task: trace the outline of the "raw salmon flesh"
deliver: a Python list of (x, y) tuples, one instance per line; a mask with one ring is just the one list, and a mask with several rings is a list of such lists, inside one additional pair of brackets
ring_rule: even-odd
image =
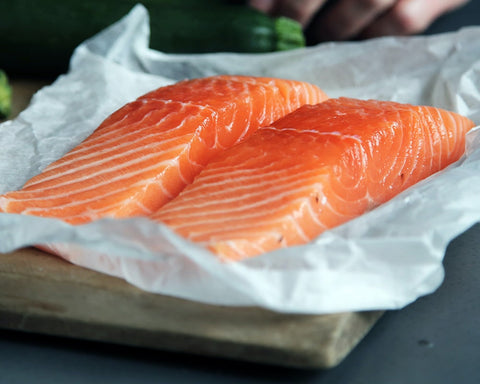
[(266, 127), (260, 129), (246, 140), (215, 157), (180, 195), (150, 217), (167, 225), (184, 237), (205, 246), (224, 259), (242, 259), (279, 248), (308, 242), (323, 232), (358, 216), (385, 202), (415, 183), (442, 169), (461, 157), (465, 148), (465, 134), (474, 125), (472, 121), (457, 114), (431, 107), (419, 107), (391, 102), (371, 101), (341, 98), (328, 100), (314, 106), (306, 105)]
[(104, 217), (127, 217), (150, 214), (174, 197), (193, 179), (215, 154), (246, 138), (261, 126), (268, 125), (279, 118), (305, 104), (315, 104), (327, 98), (320, 89), (308, 83), (281, 79), (239, 76), (215, 76), (184, 81), (155, 90), (126, 105), (107, 118), (86, 140), (46, 168), (42, 173), (28, 181), (20, 191), (10, 192), (0, 196), (0, 212), (16, 213), (59, 218), (73, 224), (80, 224)]

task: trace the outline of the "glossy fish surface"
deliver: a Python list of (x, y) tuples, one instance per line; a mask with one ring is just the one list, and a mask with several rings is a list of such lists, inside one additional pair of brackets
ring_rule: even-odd
[(465, 133), (474, 126), (472, 121), (455, 113), (431, 107), (417, 106), (384, 101), (338, 98), (325, 101), (316, 105), (306, 105), (278, 120), (268, 127), (261, 128), (246, 140), (215, 157), (182, 193), (150, 217), (154, 220), (164, 223), (185, 238), (203, 245), (224, 259), (239, 260), (283, 247), (307, 243), (323, 232), (354, 218), (389, 200), (407, 188), (458, 160), (465, 151)]
[(155, 211), (178, 194), (193, 179), (215, 154), (245, 139), (260, 127), (268, 124), (305, 104), (314, 104), (327, 99), (325, 93), (315, 86), (304, 82), (272, 78), (241, 76), (222, 75), (184, 81), (155, 90), (124, 106), (110, 116), (85, 140), (26, 183), (20, 191), (13, 191), (0, 196), (0, 212), (16, 213), (58, 218), (73, 224), (81, 224), (104, 217), (118, 217), (145, 216)]

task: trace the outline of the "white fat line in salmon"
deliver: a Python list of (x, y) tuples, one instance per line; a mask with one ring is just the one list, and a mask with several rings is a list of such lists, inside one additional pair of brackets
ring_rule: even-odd
[[(337, 137), (343, 139), (351, 139), (358, 142), (361, 146), (363, 143), (359, 135), (350, 135), (337, 131), (333, 131), (323, 132), (316, 130), (302, 129), (300, 133), (305, 134), (309, 133), (314, 134), (311, 136), (330, 136)], [(298, 128), (291, 127), (287, 127), (277, 128), (273, 125), (261, 128), (263, 130), (270, 130), (274, 132), (298, 132)]]
[[(235, 185), (239, 185), (245, 180), (260, 181), (254, 185), (268, 185), (271, 179), (275, 180), (274, 184), (278, 184), (279, 168), (277, 164), (268, 163), (267, 165), (260, 167), (248, 169), (236, 169), (230, 170), (229, 167), (216, 168), (210, 173), (205, 172), (208, 168), (202, 171), (202, 174), (197, 179), (202, 181), (202, 185), (196, 187), (195, 191), (200, 191), (214, 187), (220, 187), (231, 181), (227, 179), (234, 180)], [(290, 170), (300, 170), (303, 168), (302, 164), (296, 164), (287, 168)], [(221, 194), (222, 190), (218, 189), (213, 192), (208, 192), (210, 196), (214, 195)], [(190, 190), (185, 190), (182, 199), (186, 199), (189, 194)], [(318, 173), (318, 170), (312, 170), (312, 172)], [(292, 175), (291, 177), (300, 177), (297, 175)], [(261, 182), (265, 180), (265, 184)]]
[[(207, 219), (198, 223), (197, 226), (215, 226), (210, 242), (220, 241), (226, 238), (231, 238), (233, 232), (235, 237), (240, 239), (249, 237), (275, 233), (272, 237), (277, 238), (281, 235), (282, 229), (285, 231), (286, 221), (291, 222), (292, 226), (296, 229), (297, 233), (305, 241), (310, 241), (305, 233), (294, 213), (275, 219), (265, 217), (265, 212), (254, 212), (249, 214), (245, 214), (239, 217), (237, 216), (225, 226), (225, 220), (213, 220)], [(300, 205), (298, 211), (306, 212), (318, 227), (318, 231), (327, 229), (327, 226), (319, 220), (313, 209), (311, 200), (306, 198), (300, 198), (295, 201)], [(193, 241), (199, 241), (205, 235), (204, 231), (189, 230), (188, 234), (188, 238)], [(180, 226), (176, 225), (173, 229), (188, 228), (188, 226)], [(252, 221), (256, 224), (252, 227)], [(216, 225), (220, 223), (224, 225)]]
[[(201, 111), (208, 110), (210, 114), (214, 112), (214, 109), (193, 103), (165, 100), (159, 100), (158, 102), (163, 106), (167, 106), (173, 104), (180, 106), (179, 110), (169, 112), (158, 121), (153, 124), (143, 126), (143, 121), (151, 116), (152, 114), (157, 113), (163, 109), (159, 108), (155, 108), (148, 111), (144, 114), (140, 120), (128, 124), (130, 132), (125, 135), (128, 137), (137, 134), (149, 127), (161, 125), (167, 119), (171, 118), (171, 114), (180, 114), (184, 113), (186, 109), (193, 109)], [(118, 129), (125, 127), (122, 121), (131, 116), (131, 113), (127, 113), (120, 121), (104, 126), (100, 125), (99, 129), (92, 132), (93, 138), (88, 140), (102, 140), (111, 136), (118, 139)], [(80, 152), (90, 147), (88, 146), (84, 146), (82, 142), (78, 147), (73, 149), (71, 153)], [(133, 126), (136, 129), (132, 129)], [(137, 126), (139, 127), (137, 131)]]
[[(222, 245), (225, 245), (232, 250), (235, 254), (240, 255), (244, 252), (243, 251), (238, 245), (238, 241), (226, 240), (227, 241), (222, 241)], [(254, 242), (243, 241), (243, 242), (248, 244), (248, 247), (255, 249), (259, 254), (265, 252), (265, 249), (258, 244), (252, 243)], [(212, 243), (212, 241), (210, 242), (201, 242), (204, 246), (208, 246), (209, 243)], [(229, 260), (227, 257), (222, 257), (224, 256), (219, 255), (220, 259)]]
[[(143, 173), (147, 173), (149, 171), (158, 169), (160, 164), (165, 164), (165, 170), (169, 166), (179, 167), (176, 159), (170, 159), (154, 164), (149, 167), (143, 168), (134, 172), (123, 173), (118, 176), (109, 178), (105, 178), (103, 182), (97, 183), (86, 188), (77, 189), (71, 193), (72, 196), (76, 194), (91, 191), (95, 191), (100, 189), (100, 187), (110, 185), (114, 182), (124, 180)], [(50, 195), (46, 197), (43, 196), (42, 191), (36, 191), (32, 192), (26, 191), (25, 194), (30, 193), (36, 193), (41, 194), (41, 196), (32, 198), (21, 197), (20, 199), (10, 198), (8, 199), (12, 201), (23, 201), (27, 202), (38, 201), (48, 201), (57, 198), (66, 197), (65, 193)], [(82, 204), (87, 201), (91, 201), (98, 200), (101, 196), (97, 196), (97, 198), (89, 200), (85, 200), (76, 203)], [(125, 168), (126, 162), (114, 170), (122, 169)], [(136, 183), (121, 188), (124, 189), (135, 186)], [(140, 161), (137, 160), (130, 162), (129, 166)], [(55, 207), (63, 207), (67, 205), (58, 205)], [(156, 176), (160, 176), (162, 172), (158, 172)], [(82, 180), (76, 179), (75, 183)], [(143, 179), (140, 183), (144, 183)], [(103, 173), (102, 171), (97, 174)], [(73, 206), (75, 203), (71, 203)], [(101, 195), (106, 196), (108, 195)]]
[[(99, 157), (109, 153), (118, 151), (119, 148), (131, 146), (133, 144), (144, 141), (144, 139), (158, 136), (162, 133), (154, 132), (146, 136), (138, 135), (143, 131), (147, 131), (163, 123), (161, 122), (169, 116), (167, 115), (160, 122), (143, 127), (139, 130), (133, 131), (121, 136), (118, 135), (118, 132), (112, 132), (113, 140), (103, 141), (98, 140), (104, 137), (99, 137), (89, 140), (88, 145), (74, 149), (68, 153), (58, 162), (53, 164), (45, 170), (49, 172), (61, 167), (67, 166), (73, 162), (80, 160)], [(178, 136), (167, 140), (162, 139), (161, 145), (163, 146), (174, 140), (178, 140)], [(181, 121), (183, 123), (169, 129), (170, 132), (184, 127), (185, 121)], [(138, 137), (138, 141), (131, 141), (126, 142), (125, 139)], [(80, 153), (88, 151), (89, 153), (81, 157), (77, 157)], [(103, 147), (107, 147), (107, 150), (97, 150)], [(119, 145), (115, 142), (125, 142), (124, 144)], [(97, 145), (96, 141), (100, 141)]]
[[(110, 175), (134, 165), (153, 159), (157, 159), (162, 160), (149, 167), (138, 169), (137, 172), (124, 173), (119, 177), (105, 178), (105, 181), (96, 183), (96, 188), (100, 187), (113, 181), (124, 179), (131, 175), (140, 174), (146, 171), (158, 168), (171, 166), (177, 163), (178, 158), (163, 160), (165, 154), (172, 152), (176, 153), (184, 150), (188, 146), (183, 144), (171, 148), (167, 151), (161, 153), (153, 152), (147, 155), (143, 155), (128, 161), (121, 162), (117, 162), (116, 165), (100, 169), (95, 172), (88, 172), (83, 176), (77, 176), (78, 172), (88, 170), (91, 168), (99, 169), (94, 165), (105, 163), (124, 158), (126, 154), (111, 157), (104, 161), (72, 169), (62, 174), (57, 174), (57, 177), (51, 177), (39, 180), (38, 184), (49, 180), (62, 179), (63, 176), (72, 174), (75, 178), (62, 181), (41, 189), (41, 190), (30, 189), (23, 191), (26, 193), (38, 193), (43, 195), (46, 192), (71, 184), (96, 179), (103, 175)], [(75, 193), (90, 190), (90, 185), (85, 189), (78, 189), (74, 190)], [(63, 195), (52, 194), (47, 198), (55, 198)], [(30, 199), (23, 199), (27, 201)], [(37, 200), (43, 200), (39, 198)]]
[[(217, 191), (208, 191), (209, 202), (198, 203), (198, 193), (190, 198), (187, 190), (182, 196), (182, 205), (191, 201), (195, 209), (197, 209), (219, 204), (234, 202), (236, 201), (240, 203), (244, 200), (263, 195), (267, 186), (272, 193), (275, 191), (290, 188), (298, 184), (303, 183), (308, 179), (314, 178), (318, 174), (317, 170), (306, 171), (300, 174), (290, 174), (286, 176), (279, 176), (277, 168), (277, 172), (272, 171), (271, 173), (260, 174), (250, 177), (245, 177), (236, 179), (234, 184), (227, 180), (220, 182), (211, 183), (207, 185), (202, 182), (201, 188), (196, 188), (195, 192), (213, 187), (218, 187)], [(170, 208), (169, 206), (163, 208), (163, 212), (176, 212), (180, 207), (174, 206)], [(233, 196), (229, 199), (220, 199), (225, 193), (224, 187), (228, 187), (228, 194)], [(255, 185), (255, 192), (246, 194), (243, 192), (252, 189), (252, 185)], [(246, 185), (239, 183), (244, 180), (248, 180), (252, 182)], [(301, 166), (288, 168), (288, 172), (295, 168), (301, 168)], [(217, 201), (215, 197), (221, 197)], [(280, 183), (287, 183), (281, 186)]]
[[(153, 213), (153, 211), (149, 209), (137, 200), (133, 200), (135, 196), (132, 196), (131, 200), (125, 201), (117, 201), (113, 204), (105, 206), (100, 209), (88, 209), (87, 211), (80, 214), (71, 215), (71, 214), (63, 215), (70, 221), (75, 220), (75, 219), (88, 217), (91, 220), (95, 220), (100, 219), (106, 217), (117, 217), (114, 215), (108, 215), (108, 213), (115, 212), (115, 208), (121, 208), (127, 206), (132, 200), (136, 206), (139, 207), (140, 211), (144, 213), (136, 215), (138, 216), (147, 216)], [(164, 193), (168, 193), (163, 187), (160, 182), (156, 185), (159, 187), (160, 191)]]
[[(119, 165), (103, 169), (99, 172), (90, 173), (86, 178), (88, 179), (103, 173), (109, 173), (113, 170), (122, 168), (122, 164), (130, 165), (149, 158), (158, 157), (173, 151), (177, 151), (180, 148), (186, 146), (183, 144), (170, 148), (166, 151), (162, 151), (158, 144), (154, 142), (140, 147), (136, 147), (135, 144), (129, 143), (124, 146), (134, 146), (128, 151), (122, 152), (118, 152), (119, 147), (115, 152), (119, 153), (106, 157), (104, 156), (94, 156), (98, 158), (91, 158), (92, 161), (75, 167), (66, 167), (65, 171), (59, 174), (58, 167), (47, 168), (42, 175), (46, 176), (44, 177), (36, 179), (35, 182), (26, 184), (25, 187), (31, 188), (38, 184), (54, 180), (59, 180), (60, 182), (42, 190), (45, 191), (57, 187), (69, 184), (73, 181), (71, 180), (66, 180), (62, 182), (62, 178), (69, 175), (74, 175), (79, 172), (100, 167), (102, 165), (117, 160), (121, 160), (133, 153), (141, 151), (144, 152), (151, 151), (148, 155), (144, 153), (136, 159), (129, 163), (117, 163)], [(176, 141), (176, 139), (162, 141), (162, 146), (168, 144), (172, 141)], [(148, 140), (148, 136), (140, 139), (137, 143), (143, 141)], [(84, 161), (84, 158), (77, 158), (76, 162)], [(78, 178), (79, 182), (85, 179), (85, 178)], [(54, 170), (58, 172), (53, 173)]]
[[(224, 199), (220, 202), (213, 203), (207, 203), (201, 207), (212, 206), (216, 208), (208, 211), (209, 219), (215, 216), (222, 215), (227, 209), (222, 209), (222, 205), (232, 203), (236, 203), (233, 207), (229, 204), (228, 211), (232, 213), (245, 212), (256, 209), (258, 213), (260, 208), (276, 204), (280, 207), (282, 206), (282, 201), (289, 200), (289, 197), (296, 195), (300, 192), (304, 192), (306, 196), (316, 189), (321, 197), (322, 183), (315, 183), (308, 186), (304, 186), (304, 181), (300, 180), (295, 183), (291, 183), (287, 186), (277, 186), (268, 191), (271, 192), (270, 197), (261, 200), (255, 199), (250, 204), (244, 201), (256, 197), (264, 192), (251, 193), (239, 199), (236, 197)], [(163, 209), (159, 212), (161, 217), (167, 217), (173, 212), (177, 215), (185, 218), (185, 226), (197, 222), (195, 218), (205, 218), (205, 211), (195, 212), (195, 206), (189, 205), (185, 207), (176, 209)], [(185, 209), (190, 213), (181, 213)], [(303, 187), (296, 187), (301, 184)], [(178, 225), (179, 228), (184, 225)], [(297, 199), (290, 199), (294, 201)]]
[[(87, 208), (86, 212), (90, 212), (89, 214), (85, 213), (78, 215), (73, 215), (67, 212), (63, 215), (59, 214), (55, 216), (65, 218), (71, 221), (73, 219), (79, 217), (89, 217), (93, 219), (97, 219), (103, 217), (97, 213), (102, 212), (109, 212), (114, 207), (121, 207), (126, 205), (126, 201), (121, 201), (110, 205), (104, 206), (100, 209), (95, 209)], [(56, 210), (67, 209), (75, 207), (81, 205), (88, 205), (88, 203), (95, 202), (103, 198), (107, 198), (114, 195), (118, 193), (118, 189), (114, 191), (106, 194), (100, 195), (94, 198), (75, 202), (71, 202), (66, 204), (61, 205), (57, 205), (54, 207), (49, 207), (46, 209), (52, 209)], [(160, 191), (162, 193), (169, 198), (173, 198), (170, 192), (167, 191), (163, 185), (162, 181), (159, 180), (154, 183), (150, 183), (149, 186), (153, 186), (157, 187)], [(39, 208), (31, 207), (24, 210), (23, 214), (30, 214), (34, 215), (37, 213), (42, 214), (45, 210), (45, 208)], [(2, 197), (0, 197), (0, 206), (1, 202)], [(147, 211), (151, 213), (148, 209)]]
[[(246, 213), (249, 210), (242, 211), (242, 214), (233, 216), (228, 221), (228, 226), (225, 225), (226, 221), (222, 211), (216, 211), (220, 216), (214, 217), (214, 215), (209, 213), (208, 217), (199, 215), (183, 215), (184, 224), (177, 224), (173, 225), (173, 230), (186, 229), (199, 226), (200, 232), (190, 229), (187, 234), (191, 240), (200, 235), (204, 236), (205, 232), (201, 229), (207, 226), (215, 226), (214, 234), (219, 234), (224, 233), (232, 233), (233, 230), (239, 236), (245, 231), (250, 234), (253, 228), (260, 228), (264, 225), (272, 226), (275, 223), (283, 223), (285, 217), (274, 219), (266, 217), (265, 212), (260, 210), (261, 206), (255, 211), (250, 211)], [(306, 207), (308, 212), (313, 220), (320, 229), (327, 229), (327, 226), (319, 220), (318, 215), (323, 209), (338, 214), (339, 217), (351, 218), (350, 216), (339, 213), (333, 209), (328, 201), (325, 201), (320, 209), (316, 203), (314, 207), (312, 200), (307, 197), (301, 197), (292, 201), (292, 204), (299, 204), (299, 210)], [(254, 221), (254, 226), (251, 225)]]
[[(253, 104), (251, 101), (249, 104), (249, 110), (248, 121), (247, 126), (248, 128), (243, 130), (239, 137), (238, 136), (237, 142), (240, 142), (246, 135), (250, 130), (251, 129), (248, 129), (251, 125), (252, 123), (253, 109)], [(265, 107), (262, 109), (265, 110)], [(259, 120), (260, 121), (259, 119), (257, 122), (257, 124)]]

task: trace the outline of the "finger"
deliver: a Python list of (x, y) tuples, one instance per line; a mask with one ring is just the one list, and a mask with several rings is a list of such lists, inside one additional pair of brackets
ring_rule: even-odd
[(452, 10), (457, 7), (466, 3), (466, 0), (438, 0), (434, 1), (416, 0), (399, 0), (390, 10), (369, 25), (361, 34), (362, 38), (367, 38), (391, 35), (409, 35), (419, 33), (423, 31), (431, 25), (433, 21), (441, 15)]
[(320, 13), (316, 20), (311, 32), (315, 38), (319, 41), (340, 40), (344, 40), (355, 36), (380, 15), (390, 8), (394, 4), (396, 0), (339, 0), (330, 7), (324, 13)]
[(275, 0), (248, 0), (248, 5), (261, 11), (265, 13), (271, 13), (273, 10), (275, 6), (276, 2)]
[(277, 1), (273, 10), (274, 14), (279, 15), (285, 16), (293, 19), (299, 22), (304, 27), (309, 24), (313, 17), (322, 7), (325, 4), (326, 0), (281, 0)]

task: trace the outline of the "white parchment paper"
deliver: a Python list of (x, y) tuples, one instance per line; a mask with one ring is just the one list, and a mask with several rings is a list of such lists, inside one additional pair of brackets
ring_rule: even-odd
[[(314, 313), (400, 308), (437, 288), (443, 279), (442, 259), (449, 241), (480, 220), (480, 138), (476, 131), (468, 135), (468, 155), (457, 164), (413, 187), (386, 204), (344, 225), (323, 234), (309, 244), (280, 250), (238, 263), (223, 263), (207, 251), (178, 237), (167, 228), (143, 218), (120, 220), (107, 219), (75, 227), (57, 220), (22, 215), (0, 214), (0, 253), (35, 244), (47, 244), (73, 263), (120, 277), (146, 290), (213, 304), (241, 306), (260, 306), (283, 312)], [(272, 76), (309, 81), (321, 87), (330, 95), (381, 99), (436, 106), (456, 111), (480, 123), (480, 27), (431, 37), (388, 38), (352, 43), (328, 44), (286, 52), (266, 54), (228, 54), (170, 55), (148, 49), (149, 28), (147, 11), (139, 4), (122, 20), (78, 47), (72, 57), (70, 71), (36, 94), (31, 104), (17, 119), (0, 124), (0, 193), (20, 188), (27, 180), (84, 139), (113, 111), (147, 91), (182, 79), (223, 73)]]

